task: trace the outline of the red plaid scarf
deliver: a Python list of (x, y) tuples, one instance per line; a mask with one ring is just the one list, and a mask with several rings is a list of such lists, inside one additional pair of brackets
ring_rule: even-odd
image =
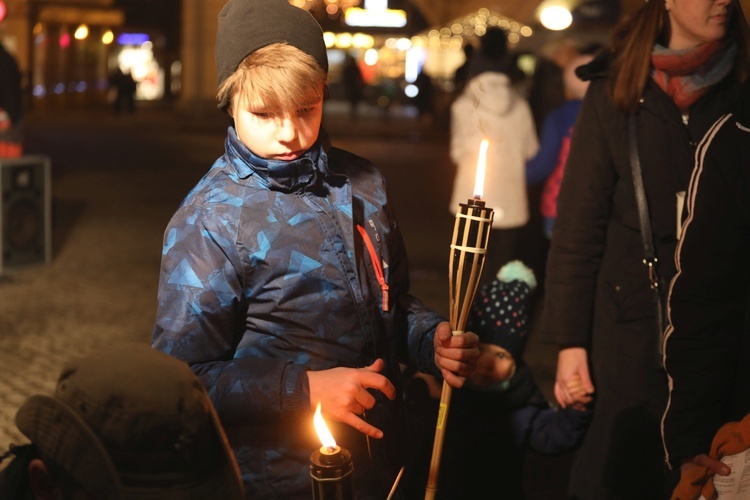
[(728, 45), (722, 41), (715, 41), (687, 49), (679, 50), (671, 50), (657, 44), (654, 48), (651, 59), (653, 67), (651, 76), (654, 80), (673, 100), (680, 110), (684, 112), (714, 85), (722, 80), (732, 69), (737, 48), (734, 44)]

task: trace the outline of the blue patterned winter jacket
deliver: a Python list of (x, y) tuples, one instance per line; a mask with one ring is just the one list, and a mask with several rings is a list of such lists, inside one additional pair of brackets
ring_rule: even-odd
[[(408, 294), (409, 283), (405, 250), (381, 174), (369, 161), (342, 150), (328, 147), (323, 131), (316, 145), (301, 158), (289, 162), (266, 160), (253, 155), (239, 140), (230, 125), (223, 154), (181, 204), (165, 231), (156, 322), (152, 340), (154, 347), (189, 363), (206, 385), (227, 432), (242, 471), (248, 498), (310, 498), (309, 457), (320, 445), (313, 428), (306, 371), (339, 367), (364, 367), (381, 357), (387, 363), (384, 373), (400, 391), (399, 363), (416, 364), (421, 370), (438, 375), (433, 358), (433, 336), (438, 322), (445, 320)], [(406, 455), (401, 450), (405, 425), (402, 398), (391, 401), (375, 390), (377, 404), (367, 412), (367, 421), (385, 431), (383, 440), (369, 440), (346, 425), (327, 422), (338, 443), (353, 453), (358, 498), (384, 498)], [(390, 291), (384, 295), (358, 225), (363, 227), (379, 258)]]

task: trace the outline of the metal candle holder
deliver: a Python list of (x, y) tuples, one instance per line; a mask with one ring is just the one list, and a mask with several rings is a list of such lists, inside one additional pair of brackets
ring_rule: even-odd
[[(455, 220), (449, 266), (450, 322), (453, 335), (463, 334), (472, 302), (475, 296), (484, 264), (494, 212), (491, 208), (486, 207), (484, 201), (478, 198), (468, 199), (466, 204), (460, 203)], [(436, 494), (442, 450), (452, 391), (450, 385), (443, 381), (442, 391), (433, 446), (433, 450), (425, 496), (425, 500), (432, 500)]]
[(353, 465), (351, 452), (336, 445), (335, 449), (322, 447), (312, 453), (310, 460), (310, 472), (312, 488), (312, 500), (352, 500), (356, 499), (353, 478)]

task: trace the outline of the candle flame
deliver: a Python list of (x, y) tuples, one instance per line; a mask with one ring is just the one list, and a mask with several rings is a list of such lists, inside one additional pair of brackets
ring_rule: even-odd
[(337, 445), (322, 416), (321, 408), (321, 404), (318, 403), (313, 420), (317, 435), (321, 442), (323, 448), (330, 449), (335, 449)]
[(474, 191), (474, 199), (481, 199), (483, 195), (483, 190), (485, 178), (486, 166), (486, 156), (489, 143), (488, 139), (483, 139), (480, 144), (479, 154), (478, 158), (475, 184)]

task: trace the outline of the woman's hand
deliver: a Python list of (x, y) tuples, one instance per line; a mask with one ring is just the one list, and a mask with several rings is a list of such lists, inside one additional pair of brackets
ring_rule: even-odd
[(434, 356), (435, 364), (440, 370), (446, 382), (454, 388), (461, 388), (474, 369), (479, 355), (479, 337), (470, 331), (460, 335), (453, 335), (449, 323), (443, 322), (438, 325), (434, 338)]
[(559, 350), (556, 379), (554, 390), (555, 396), (562, 409), (570, 405), (581, 410), (583, 405), (589, 404), (593, 399), (592, 395), (595, 389), (591, 381), (589, 373), (586, 349), (579, 347), (573, 347)]
[(372, 408), (375, 403), (375, 398), (367, 389), (376, 389), (386, 395), (389, 399), (393, 400), (396, 394), (395, 387), (381, 372), (384, 366), (383, 359), (377, 359), (374, 363), (367, 367), (357, 369), (340, 367), (325, 370), (308, 372), (311, 408), (313, 411), (319, 402), (324, 413), (333, 419), (347, 424), (366, 435), (378, 439), (383, 437), (383, 431), (369, 424), (360, 417), (366, 410)]

